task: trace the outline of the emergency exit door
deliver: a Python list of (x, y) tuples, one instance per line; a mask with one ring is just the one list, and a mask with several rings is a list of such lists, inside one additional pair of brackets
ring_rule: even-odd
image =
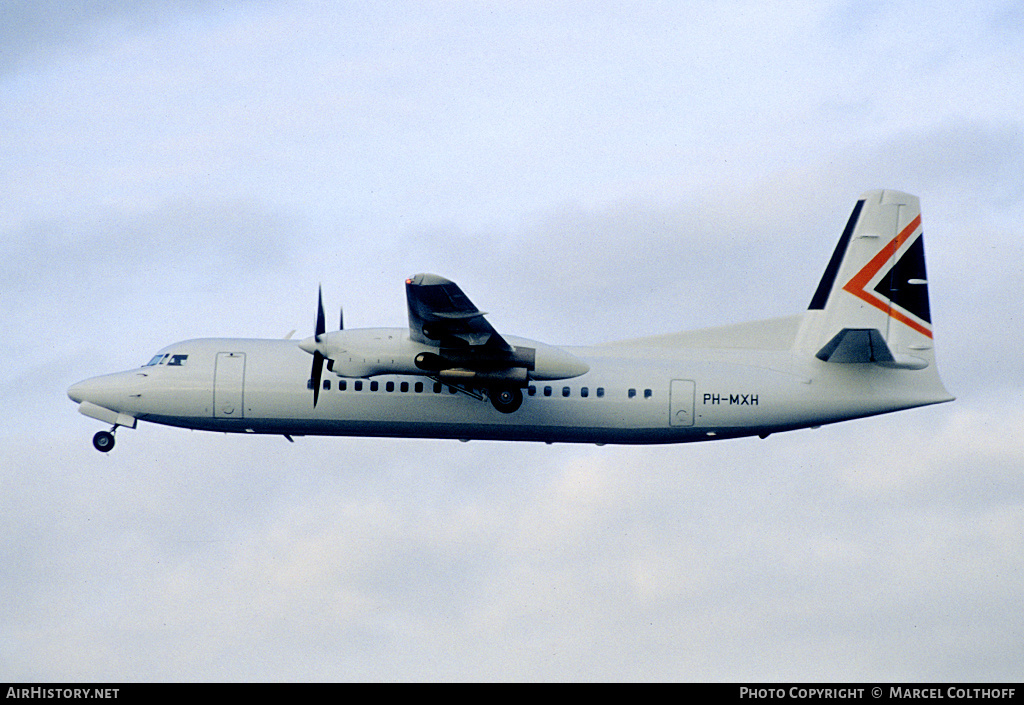
[(694, 426), (694, 414), (695, 382), (691, 380), (672, 380), (670, 390), (670, 427)]

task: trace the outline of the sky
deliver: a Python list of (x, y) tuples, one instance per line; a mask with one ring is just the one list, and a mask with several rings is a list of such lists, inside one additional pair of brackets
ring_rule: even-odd
[[(1024, 11), (1019, 2), (723, 2), (88, 2), (7, 0), (0, 8), (0, 353), (0, 681), (1018, 681), (1024, 678), (1024, 373), (1020, 293), (1024, 254)], [(458, 282), (499, 331), (557, 344), (583, 344), (793, 314), (805, 309), (858, 195), (874, 188), (897, 188), (921, 197), (939, 366), (955, 403), (759, 439), (654, 447), (321, 438), (237, 437), (140, 424), (104, 456), (89, 441), (102, 424), (77, 413), (65, 390), (77, 380), (142, 364), (169, 342), (197, 337), (310, 335), (320, 284), (328, 311), (344, 305), (346, 327), (401, 326), (406, 320), (403, 280), (414, 272), (435, 272)]]

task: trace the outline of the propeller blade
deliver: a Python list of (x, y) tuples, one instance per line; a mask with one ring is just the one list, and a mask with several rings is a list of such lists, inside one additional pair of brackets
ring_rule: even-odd
[[(318, 400), (321, 385), (323, 369), (325, 358), (315, 347), (312, 351), (313, 359), (311, 373), (311, 377), (313, 388), (313, 406), (316, 407)], [(322, 287), (318, 288), (318, 306), (314, 339), (316, 343), (320, 343), (322, 336), (326, 331), (325, 317), (322, 300)]]
[(320, 336), (326, 331), (325, 318), (322, 300), (322, 286), (318, 291), (318, 310), (317, 315), (315, 335), (317, 342), (320, 342)]
[(339, 311), (339, 330), (344, 330), (344, 318), (343, 309), (342, 307)]
[(313, 388), (313, 406), (316, 407), (318, 400), (319, 393), (321, 385), (322, 374), (325, 358), (317, 350), (313, 354), (312, 374)]

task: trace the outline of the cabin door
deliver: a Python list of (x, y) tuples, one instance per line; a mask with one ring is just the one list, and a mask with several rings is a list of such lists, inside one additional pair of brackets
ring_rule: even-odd
[(215, 371), (214, 392), (214, 410), (213, 414), (215, 418), (244, 418), (244, 398), (245, 353), (222, 352), (217, 354)]

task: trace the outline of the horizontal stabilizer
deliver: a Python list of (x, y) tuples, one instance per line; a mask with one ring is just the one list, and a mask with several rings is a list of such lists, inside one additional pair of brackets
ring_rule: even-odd
[(844, 328), (816, 353), (816, 357), (824, 362), (837, 363), (875, 363), (886, 367), (917, 370), (927, 367), (927, 361), (919, 357), (908, 355), (894, 355), (891, 351), (880, 331), (876, 329), (862, 329)]

